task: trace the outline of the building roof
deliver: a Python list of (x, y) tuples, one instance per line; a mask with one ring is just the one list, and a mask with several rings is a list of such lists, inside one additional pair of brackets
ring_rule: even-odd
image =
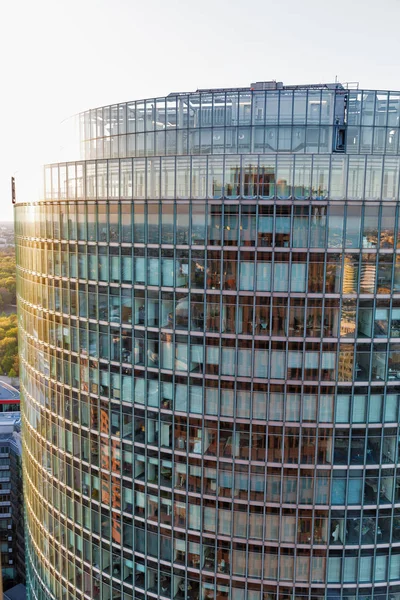
[(16, 411), (14, 412), (0, 413), (0, 441), (3, 445), (7, 443), (13, 445), (15, 450), (20, 455), (22, 451), (21, 434), (21, 413)]
[(8, 412), (0, 413), (0, 434), (4, 433), (8, 433), (20, 428), (21, 414), (18, 410), (13, 412)]
[(4, 592), (3, 596), (4, 600), (26, 600), (27, 596), (26, 592), (26, 588), (23, 584), (19, 584)]
[(17, 389), (16, 389), (12, 386), (2, 381), (0, 381), (0, 400), (18, 400), (20, 399), (20, 395)]

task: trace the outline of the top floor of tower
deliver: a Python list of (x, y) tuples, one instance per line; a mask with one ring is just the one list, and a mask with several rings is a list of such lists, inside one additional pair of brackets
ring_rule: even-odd
[(85, 160), (130, 157), (202, 154), (232, 154), (282, 152), (301, 153), (398, 154), (398, 143), (400, 120), (400, 92), (351, 89), (339, 83), (302, 85), (284, 85), (279, 81), (253, 83), (247, 88), (197, 90), (190, 93), (172, 93), (167, 96), (123, 103), (92, 109), (79, 114), (76, 119), (76, 131), (80, 146), (80, 157)]

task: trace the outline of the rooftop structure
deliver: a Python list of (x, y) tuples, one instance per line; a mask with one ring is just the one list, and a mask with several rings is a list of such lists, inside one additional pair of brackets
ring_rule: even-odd
[(18, 390), (13, 386), (5, 382), (0, 380), (0, 415), (4, 412), (16, 411), (19, 412), (20, 408), (20, 394)]
[(10, 589), (5, 592), (3, 596), (4, 600), (26, 600), (27, 597), (26, 588), (23, 584), (17, 584), (17, 585)]

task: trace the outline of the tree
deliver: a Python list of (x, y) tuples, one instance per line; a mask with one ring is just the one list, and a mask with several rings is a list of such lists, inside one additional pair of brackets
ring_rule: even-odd
[(19, 377), (19, 359), (18, 352), (14, 357), (14, 359), (13, 368), (16, 373), (16, 377)]
[(11, 292), (5, 287), (0, 287), (0, 294), (2, 298), (4, 306), (10, 304), (13, 299), (13, 296)]
[[(5, 315), (4, 313), (0, 315), (0, 371), (4, 373), (10, 373), (12, 369), (17, 377), (19, 373), (18, 350), (18, 323), (16, 314)], [(15, 256), (13, 250), (0, 251), (0, 311), (4, 309), (11, 304), (16, 304), (16, 275)]]
[(5, 356), (1, 363), (2, 368), (4, 373), (8, 373), (13, 367), (14, 357), (13, 355), (8, 355), (6, 356)]
[(13, 386), (14, 383), (14, 380), (17, 376), (17, 374), (13, 367), (9, 370), (8, 375), (8, 376), (11, 380)]

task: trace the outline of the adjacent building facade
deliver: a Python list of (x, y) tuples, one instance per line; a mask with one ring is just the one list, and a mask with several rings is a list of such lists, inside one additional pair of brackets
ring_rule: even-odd
[(285, 86), (279, 83), (257, 83), (246, 89), (207, 90), (98, 108), (80, 115), (81, 160), (45, 167), (45, 194), (39, 203), (16, 205), (16, 233), (22, 398), (23, 402), (28, 582), (32, 599), (128, 599), (139, 598), (265, 600), (297, 598), (400, 599), (400, 517), (399, 428), (400, 368), (399, 146), (400, 92), (360, 91), (333, 85)]
[(6, 590), (15, 585), (25, 582), (24, 522), (22, 476), (21, 417), (17, 411), (10, 413), (1, 413), (0, 418), (0, 550), (2, 574), (2, 589)]
[(18, 389), (11, 385), (3, 381), (0, 381), (0, 413), (20, 412), (20, 395)]

